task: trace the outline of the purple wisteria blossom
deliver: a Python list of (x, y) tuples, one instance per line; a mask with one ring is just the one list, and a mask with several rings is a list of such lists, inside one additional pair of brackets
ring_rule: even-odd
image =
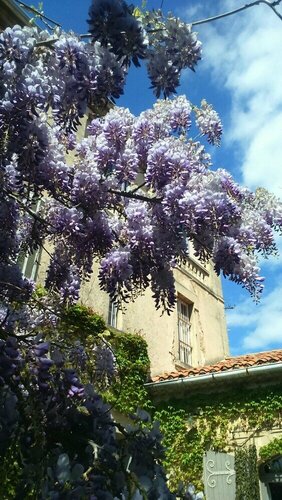
[(206, 136), (208, 141), (210, 144), (219, 146), (220, 144), (222, 133), (222, 125), (219, 117), (216, 111), (204, 100), (203, 100), (201, 104), (201, 108), (195, 108), (196, 118), (196, 123), (202, 135)]
[[(70, 346), (67, 330), (62, 337), (60, 315), (78, 300), (82, 282), (90, 277), (94, 262), (99, 264), (100, 288), (107, 292), (116, 305), (132, 300), (150, 288), (156, 307), (170, 313), (176, 302), (173, 269), (188, 259), (188, 243), (192, 240), (196, 254), (202, 262), (210, 260), (216, 271), (244, 287), (257, 299), (263, 287), (257, 259), (277, 252), (273, 231), (282, 231), (282, 203), (262, 188), (253, 193), (237, 184), (226, 171), (214, 168), (204, 145), (190, 137), (193, 122), (211, 145), (219, 145), (222, 133), (221, 119), (211, 105), (203, 100), (200, 108), (193, 106), (185, 96), (167, 99), (178, 87), (184, 68), (194, 70), (201, 57), (201, 44), (190, 26), (170, 15), (166, 17), (159, 11), (141, 13), (121, 0), (95, 0), (90, 9), (90, 43), (84, 43), (79, 36), (56, 29), (52, 34), (29, 27), (6, 28), (0, 35), (0, 387), (0, 453), (9, 464), (18, 458), (22, 463), (16, 497), (61, 498), (132, 498), (132, 486), (128, 478), (133, 476), (137, 499), (145, 490), (150, 498), (174, 499), (167, 488), (165, 474), (159, 463), (163, 453), (158, 427), (127, 430), (123, 440), (117, 439), (109, 408), (91, 385), (82, 382), (87, 359), (84, 347), (79, 341)], [(137, 65), (145, 58), (154, 94), (167, 97), (136, 117), (128, 110), (116, 107), (114, 101), (122, 95), (130, 63)], [(46, 245), (51, 249), (43, 294), (21, 271), (21, 262), (34, 251), (41, 251)], [(97, 374), (109, 380), (115, 376), (116, 360), (110, 347), (98, 337), (93, 344)], [(89, 118), (87, 133), (82, 140), (77, 132), (83, 118)], [(60, 339), (57, 346), (52, 335)]]

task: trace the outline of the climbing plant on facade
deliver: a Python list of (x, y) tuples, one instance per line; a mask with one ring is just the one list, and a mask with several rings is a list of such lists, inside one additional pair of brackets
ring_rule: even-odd
[[(244, 478), (238, 482), (242, 491), (246, 490), (242, 482), (248, 481), (249, 473), (242, 461), (250, 460), (250, 476), (254, 481), (251, 490), (255, 490), (255, 477), (258, 481), (258, 471), (253, 449), (249, 447), (250, 439), (240, 443), (239, 449), (236, 439), (236, 433), (245, 432), (251, 437), (264, 430), (268, 430), (279, 424), (282, 410), (282, 398), (280, 388), (274, 386), (270, 389), (250, 390), (243, 392), (239, 389), (233, 388), (232, 392), (223, 392), (219, 394), (208, 394), (196, 395), (190, 394), (189, 399), (172, 400), (158, 405), (153, 417), (160, 421), (160, 428), (164, 435), (165, 455), (164, 464), (169, 472), (170, 486), (175, 490), (181, 480), (185, 485), (190, 482), (194, 484), (200, 492), (203, 488), (202, 480), (203, 472), (203, 455), (208, 450), (228, 452), (238, 448), (244, 456), (237, 460), (237, 468), (242, 471)], [(262, 449), (260, 456), (262, 460), (272, 457), (274, 449), (279, 450), (280, 439)]]
[[(139, 12), (122, 1), (96, 0), (89, 12), (90, 38), (85, 44), (78, 35), (55, 28), (51, 33), (34, 28), (14, 26), (0, 34), (0, 343), (1, 422), (0, 447), (3, 464), (10, 463), (10, 478), (14, 471), (14, 462), (22, 464), (12, 496), (22, 491), (27, 498), (64, 496), (70, 498), (87, 496), (138, 498), (156, 494), (170, 496), (160, 462), (162, 454), (157, 426), (145, 431), (119, 429), (125, 439), (120, 441), (116, 438), (116, 425), (110, 416), (110, 407), (106, 405), (89, 380), (89, 366), (82, 339), (76, 340), (75, 315), (79, 312), (67, 308), (78, 299), (82, 281), (90, 276), (94, 260), (100, 261), (99, 284), (117, 304), (133, 299), (149, 287), (157, 307), (170, 312), (175, 304), (173, 269), (188, 257), (187, 240), (193, 240), (199, 260), (213, 259), (216, 271), (245, 287), (256, 297), (263, 290), (257, 262), (258, 254), (267, 256), (276, 251), (273, 231), (281, 229), (281, 204), (264, 190), (254, 193), (237, 185), (225, 170), (211, 170), (211, 158), (202, 142), (190, 138), (192, 121), (211, 145), (219, 146), (222, 133), (221, 122), (215, 110), (205, 101), (196, 107), (184, 96), (166, 100), (177, 88), (182, 69), (195, 68), (201, 57), (201, 45), (191, 27), (172, 16), (165, 17), (161, 12)], [(136, 118), (126, 109), (112, 106), (123, 92), (130, 64), (138, 65), (144, 58), (155, 94), (165, 98)], [(20, 258), (46, 246), (52, 248), (45, 286), (49, 295), (35, 293), (35, 283), (22, 275)], [(102, 333), (95, 331), (93, 372), (98, 373), (106, 364), (109, 380), (114, 369), (114, 355)], [(86, 138), (79, 140), (75, 132), (89, 109), (93, 113)], [(67, 324), (69, 328), (69, 340), (61, 337)], [(71, 324), (65, 315), (66, 309), (75, 322)], [(123, 354), (116, 349), (122, 365)], [(131, 373), (124, 377), (129, 382)]]
[(249, 446), (243, 447), (237, 447), (235, 450), (235, 462), (236, 484), (236, 500), (256, 500), (260, 497), (259, 488), (258, 466), (257, 461), (257, 456), (256, 447), (253, 445)]
[(274, 438), (274, 439), (270, 441), (267, 445), (262, 446), (259, 451), (259, 457), (261, 462), (266, 462), (274, 458), (279, 457), (282, 455), (282, 438)]

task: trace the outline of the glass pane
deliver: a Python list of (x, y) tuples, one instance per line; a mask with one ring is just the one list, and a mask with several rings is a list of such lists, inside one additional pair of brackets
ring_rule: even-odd
[(279, 457), (279, 458), (271, 460), (271, 461), (266, 464), (265, 463), (264, 469), (265, 467), (265, 472), (270, 473), (282, 473), (282, 457)]
[(188, 305), (183, 303), (181, 303), (181, 313), (185, 318), (189, 319), (189, 312)]
[(109, 305), (108, 323), (108, 324), (113, 327), (116, 328), (117, 326), (117, 308), (113, 302), (111, 301), (110, 300)]
[(180, 361), (186, 364), (191, 364), (191, 357), (190, 334), (190, 305), (182, 301), (178, 301), (178, 352)]

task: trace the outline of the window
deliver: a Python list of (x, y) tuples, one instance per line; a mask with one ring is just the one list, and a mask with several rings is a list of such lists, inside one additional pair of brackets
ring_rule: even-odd
[[(36, 281), (42, 252), (42, 248), (38, 248), (38, 249), (32, 252), (33, 253), (28, 253), (20, 252), (17, 262), (20, 268), (23, 275), (27, 278)], [(32, 209), (34, 213), (38, 213), (44, 202), (43, 200), (39, 200), (32, 205)]]
[(33, 280), (36, 281), (40, 262), (41, 252), (41, 248), (39, 248), (31, 254), (24, 256), (23, 261), (19, 260), (19, 263), (22, 273), (25, 277)]
[(113, 327), (116, 328), (117, 328), (117, 317), (118, 311), (117, 307), (111, 299), (110, 299), (109, 303), (108, 320), (108, 325)]
[(179, 361), (186, 364), (191, 365), (191, 354), (192, 350), (190, 337), (191, 325), (190, 321), (192, 309), (192, 303), (187, 303), (181, 300), (178, 300), (178, 355)]

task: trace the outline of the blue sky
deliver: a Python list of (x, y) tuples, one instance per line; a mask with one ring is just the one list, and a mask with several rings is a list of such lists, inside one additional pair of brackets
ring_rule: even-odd
[[(200, 39), (203, 43), (203, 58), (195, 74), (187, 70), (183, 76), (179, 94), (185, 94), (194, 103), (198, 105), (203, 97), (213, 105), (223, 119), (224, 135), (222, 147), (212, 151), (214, 166), (228, 169), (238, 181), (253, 189), (259, 186), (265, 187), (281, 198), (282, 193), (282, 61), (280, 52), (282, 47), (282, 21), (265, 5), (260, 5), (230, 17), (197, 27)], [(277, 258), (272, 258), (262, 264), (262, 274), (265, 278), (265, 289), (260, 304), (255, 304), (246, 292), (236, 285), (223, 279), (223, 287), (226, 306), (234, 307), (226, 310), (231, 353), (236, 354), (266, 350), (282, 347), (282, 255)], [(189, 22), (205, 18), (225, 12), (244, 4), (244, 0), (219, 0), (215, 3), (208, 0), (164, 0), (163, 7)], [(44, 13), (61, 23), (66, 30), (71, 29), (77, 33), (84, 33), (88, 30), (86, 21), (90, 0), (44, 0)], [(117, 104), (129, 107), (135, 115), (155, 102), (144, 70), (132, 69), (129, 75), (124, 96)], [(147, 2), (148, 8), (159, 8), (162, 0), (151, 0)], [(282, 252), (282, 237), (276, 240)], [(35, 4), (34, 0), (26, 3)]]

